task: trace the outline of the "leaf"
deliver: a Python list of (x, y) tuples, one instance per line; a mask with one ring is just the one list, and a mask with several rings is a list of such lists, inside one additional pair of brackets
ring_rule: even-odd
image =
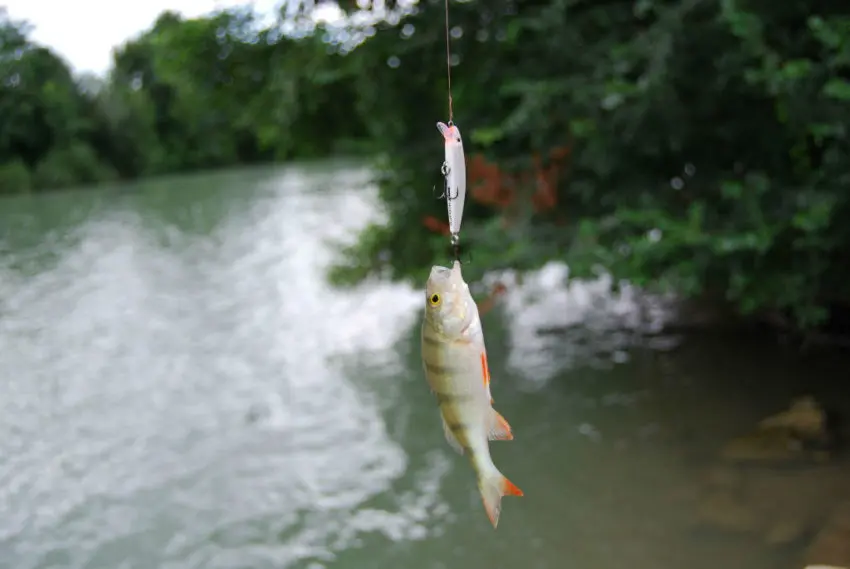
[(825, 96), (844, 102), (850, 102), (850, 82), (839, 78), (832, 78), (827, 82), (822, 91)]
[(591, 119), (574, 119), (569, 122), (570, 131), (576, 138), (582, 138), (590, 136), (596, 129), (596, 123)]
[(829, 226), (834, 208), (833, 201), (825, 197), (816, 196), (812, 199), (799, 211), (792, 217), (792, 226), (805, 232), (810, 233), (816, 232)]
[(504, 131), (498, 127), (491, 127), (487, 128), (477, 128), (472, 131), (470, 137), (472, 141), (477, 145), (485, 147), (488, 147), (501, 140), (505, 137)]
[(721, 184), (721, 193), (724, 198), (731, 199), (735, 200), (740, 198), (743, 193), (743, 186), (739, 181), (723, 181)]
[(794, 81), (810, 75), (812, 70), (812, 61), (808, 59), (794, 59), (786, 62), (782, 65), (781, 72), (785, 79), (788, 80)]

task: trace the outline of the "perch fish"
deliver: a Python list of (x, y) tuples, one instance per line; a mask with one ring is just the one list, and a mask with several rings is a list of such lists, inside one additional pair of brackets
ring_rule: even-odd
[(493, 463), (489, 449), (489, 440), (513, 440), (510, 424), (492, 407), (493, 401), (490, 390), (490, 377), (484, 340), (478, 309), (462, 276), (460, 263), (455, 261), (452, 268), (433, 266), (426, 285), (425, 312), (421, 333), (421, 348), (426, 379), (438, 402), (445, 436), (449, 444), (461, 454), (466, 453), (476, 474), (478, 486), (486, 512), (494, 528), (498, 525), (501, 508), (501, 500), (504, 495), (522, 496), (523, 492), (505, 477)]

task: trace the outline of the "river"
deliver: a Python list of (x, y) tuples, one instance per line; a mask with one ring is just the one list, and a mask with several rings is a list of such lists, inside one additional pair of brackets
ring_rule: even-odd
[[(336, 291), (323, 281), (337, 242), (349, 241), (377, 212), (368, 170), (353, 164), (321, 163), (170, 178), (112, 188), (0, 199), (0, 567), (7, 569), (68, 568), (106, 569), (332, 569), (561, 569), (771, 569), (797, 566), (804, 542), (768, 546), (757, 532), (731, 534), (697, 524), (694, 498), (721, 445), (807, 390), (838, 401), (840, 360), (806, 361), (770, 343), (718, 334), (640, 337), (628, 331), (636, 310), (629, 295), (611, 296), (601, 282), (556, 285), (563, 270), (555, 265), (510, 288), (501, 307), (484, 316), (496, 408), (512, 423), (516, 440), (491, 444), (495, 462), (526, 496), (505, 498), (497, 531), (487, 522), (468, 463), (447, 445), (421, 371), (417, 342), (422, 293), (407, 286), (373, 282), (351, 290)], [(567, 332), (538, 333), (568, 323)]]

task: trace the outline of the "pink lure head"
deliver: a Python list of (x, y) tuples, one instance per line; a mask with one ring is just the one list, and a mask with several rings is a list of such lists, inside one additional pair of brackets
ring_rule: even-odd
[(457, 126), (451, 124), (451, 126), (441, 122), (437, 122), (437, 127), (443, 136), (447, 144), (452, 143), (461, 143), (461, 135), (459, 130)]

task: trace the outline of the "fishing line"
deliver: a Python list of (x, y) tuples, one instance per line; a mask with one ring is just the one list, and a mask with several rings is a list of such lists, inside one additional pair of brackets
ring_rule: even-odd
[(447, 67), (448, 95), (448, 104), (449, 118), (448, 125), (453, 126), (453, 104), (451, 82), (451, 61), (450, 38), (449, 15), (449, 0), (445, 0), (445, 27)]
[(444, 191), (443, 196), (446, 200), (448, 209), (450, 241), (456, 262), (460, 260), (460, 253), (459, 234), (466, 193), (466, 164), (460, 131), (454, 123), (453, 102), (451, 79), (452, 56), (451, 47), (451, 33), (449, 0), (444, 0), (447, 86), (448, 96), (448, 123), (437, 122), (437, 127), (444, 139), (445, 157), (441, 170), (444, 180)]

